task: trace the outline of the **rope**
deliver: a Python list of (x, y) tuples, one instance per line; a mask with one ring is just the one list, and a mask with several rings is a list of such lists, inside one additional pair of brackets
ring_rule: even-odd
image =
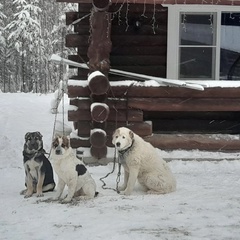
[[(60, 91), (58, 92), (57, 101), (60, 105), (61, 99), (62, 101), (62, 116), (63, 130), (63, 134), (65, 133), (64, 124), (64, 91), (64, 87), (63, 70), (63, 62), (61, 61), (60, 65), (59, 82), (59, 84), (62, 80), (62, 85)], [(53, 141), (55, 133), (56, 127), (56, 123), (57, 119), (58, 111), (57, 109), (59, 105), (57, 104), (55, 111), (54, 110), (55, 115), (53, 128), (52, 137), (52, 141)], [(63, 28), (62, 33), (61, 49), (62, 61), (63, 60), (64, 42), (64, 35), (65, 33)], [(49, 154), (49, 158), (51, 153), (52, 147), (52, 146), (51, 146)]]
[(116, 154), (116, 147), (115, 149), (114, 156), (113, 167), (112, 171), (107, 174), (103, 177), (102, 176), (99, 180), (103, 183), (102, 188), (106, 190), (107, 189), (115, 191), (118, 193), (119, 193), (118, 186), (120, 181), (121, 169), (121, 163), (120, 163), (118, 158), (118, 172), (116, 182), (116, 189), (110, 187), (106, 187), (106, 184), (104, 180), (102, 179), (105, 179), (111, 174), (115, 171), (117, 159)]

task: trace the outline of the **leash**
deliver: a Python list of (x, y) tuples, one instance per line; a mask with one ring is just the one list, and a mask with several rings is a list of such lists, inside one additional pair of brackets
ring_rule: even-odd
[[(102, 188), (102, 189), (106, 190), (107, 189), (115, 191), (118, 193), (119, 193), (119, 189), (118, 191), (120, 181), (121, 171), (121, 164), (119, 160), (119, 157), (117, 161), (116, 152), (116, 147), (115, 149), (113, 163), (113, 167), (112, 171), (107, 174), (103, 177), (102, 176), (99, 180), (103, 183)], [(104, 180), (102, 179), (105, 179), (111, 174), (115, 171), (116, 165), (116, 164), (118, 161), (118, 168), (118, 172), (116, 182), (116, 189), (110, 187), (106, 187), (106, 184)]]

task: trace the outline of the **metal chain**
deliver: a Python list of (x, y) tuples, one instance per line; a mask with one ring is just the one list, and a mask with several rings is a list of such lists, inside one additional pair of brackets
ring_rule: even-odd
[(117, 161), (116, 152), (116, 147), (115, 149), (113, 163), (113, 167), (112, 171), (105, 175), (104, 177), (100, 178), (100, 181), (103, 183), (102, 188), (105, 189), (109, 189), (117, 192), (118, 193), (119, 193), (118, 189), (118, 185), (120, 181), (121, 169), (121, 165), (119, 161), (119, 157), (118, 160), (118, 173), (116, 181), (116, 189), (110, 187), (106, 187), (106, 184), (103, 179), (107, 178), (107, 177), (115, 171)]

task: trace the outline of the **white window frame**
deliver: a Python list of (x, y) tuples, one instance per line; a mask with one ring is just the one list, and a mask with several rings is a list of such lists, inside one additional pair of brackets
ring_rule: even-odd
[[(190, 13), (198, 12), (203, 13), (217, 13), (216, 32), (216, 51), (215, 72), (215, 80), (220, 80), (220, 51), (221, 29), (221, 16), (222, 12), (240, 12), (240, 10), (235, 7), (231, 6), (227, 6), (205, 5), (186, 5), (188, 4), (181, 5), (175, 4), (177, 5), (168, 5), (168, 4), (164, 7), (168, 7), (168, 24), (167, 57), (167, 79), (179, 79), (179, 51), (180, 31), (179, 27), (180, 15), (181, 12)], [(199, 79), (191, 79), (194, 80), (201, 80)], [(213, 79), (208, 79), (211, 80)]]

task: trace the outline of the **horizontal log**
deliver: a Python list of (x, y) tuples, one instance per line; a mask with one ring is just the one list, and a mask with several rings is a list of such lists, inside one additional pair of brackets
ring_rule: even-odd
[(155, 56), (157, 55), (149, 56), (151, 55), (144, 56), (146, 55), (142, 55), (134, 56), (136, 55), (129, 56), (131, 55), (125, 56), (116, 56), (112, 55), (110, 59), (111, 63), (112, 66), (116, 66), (114, 67), (117, 68), (117, 66), (121, 66), (126, 65), (124, 66), (130, 65), (135, 66), (141, 66), (160, 65), (165, 65), (166, 63), (166, 56), (164, 55)]
[(132, 55), (136, 56), (137, 59), (138, 55), (166, 55), (167, 50), (168, 49), (164, 47), (152, 46), (146, 46), (142, 47), (136, 46), (131, 46), (131, 48), (130, 48), (127, 46), (114, 46), (113, 44), (110, 58), (111, 60), (111, 57), (116, 55), (125, 56)]
[[(112, 26), (111, 36), (118, 35), (126, 36), (127, 37), (131, 35), (139, 36), (140, 35), (145, 35), (158, 37), (160, 35), (166, 35), (167, 33), (167, 24), (166, 26), (163, 22), (162, 24), (153, 26), (154, 25), (142, 25), (137, 28), (136, 25), (116, 25)], [(76, 27), (77, 33), (79, 28), (80, 31), (80, 27)], [(116, 46), (119, 47), (119, 44)]]
[[(111, 97), (119, 97), (121, 98), (125, 96), (127, 91), (129, 97), (144, 97), (149, 98), (147, 97), (158, 98), (185, 98), (183, 99), (192, 98), (225, 98), (227, 95), (227, 98), (239, 98), (240, 94), (240, 88), (221, 88), (219, 87), (207, 88), (203, 91), (196, 91), (189, 89), (177, 87), (166, 87), (162, 86), (160, 87), (156, 87), (148, 86), (150, 87), (134, 86), (122, 86), (117, 84), (117, 82), (113, 82), (115, 86), (111, 86), (111, 90), (108, 96)], [(90, 92), (88, 87), (77, 86), (69, 85), (68, 88), (68, 93), (70, 98), (81, 97), (90, 97)], [(110, 84), (111, 85), (111, 81)]]
[[(110, 111), (108, 119), (110, 121), (116, 121), (116, 115), (118, 121), (140, 122), (143, 121), (143, 112), (138, 110), (129, 110), (127, 111), (123, 110), (118, 110), (117, 112), (115, 111)], [(71, 111), (68, 111), (68, 120), (71, 121), (77, 122), (78, 121), (91, 121), (91, 115), (90, 111), (80, 109), (76, 111), (69, 110)]]
[(84, 47), (89, 46), (89, 35), (83, 35), (73, 34), (70, 34), (66, 35), (66, 44), (65, 42), (66, 47)]
[[(205, 119), (195, 119), (191, 118), (187, 119), (178, 119), (178, 115), (176, 115), (175, 118), (171, 119), (152, 119), (153, 128), (153, 132), (156, 133), (192, 133), (196, 134), (203, 133), (208, 133), (214, 134), (212, 133), (218, 134), (216, 133), (227, 134), (240, 134), (240, 118), (238, 118), (239, 120), (231, 120)], [(163, 117), (161, 113), (159, 113), (159, 117)]]
[[(133, 35), (129, 35), (128, 37), (119, 35), (113, 35), (112, 37), (111, 35), (112, 44), (116, 46), (120, 43), (122, 47), (123, 46), (133, 46), (131, 45), (138, 46), (150, 46), (148, 45), (155, 46), (166, 46), (167, 42), (167, 40), (166, 36), (157, 36), (159, 37), (153, 36), (141, 36), (141, 35), (137, 37)], [(66, 47), (78, 47), (88, 46), (89, 44), (89, 36), (87, 35), (70, 34), (66, 35)]]
[(124, 46), (151, 46), (166, 46), (167, 44), (167, 37), (163, 35), (161, 37), (160, 35), (154, 36), (148, 35), (146, 36), (142, 35), (138, 35), (137, 37), (133, 35), (126, 36), (120, 35), (112, 35), (111, 38), (113, 46), (119, 46), (117, 45)]
[(107, 147), (105, 146), (101, 148), (97, 148), (93, 146), (91, 146), (90, 151), (91, 155), (95, 158), (97, 159), (101, 159), (105, 157), (106, 157), (107, 153)]
[[(207, 151), (217, 151), (228, 152), (239, 151), (240, 147), (240, 140), (222, 135), (217, 136), (209, 134), (208, 135), (204, 134), (154, 134), (151, 136), (144, 137), (144, 140), (151, 143), (153, 146), (162, 150), (191, 150), (195, 149)], [(71, 145), (73, 148), (84, 147), (90, 147), (90, 142), (88, 145), (79, 139), (75, 138), (71, 138)], [(112, 144), (108, 144), (106, 145), (112, 147)]]
[[(128, 107), (127, 105), (127, 101), (123, 99), (106, 99), (105, 103), (109, 106), (109, 108), (114, 110), (117, 109), (127, 109)], [(90, 110), (90, 105), (91, 107), (92, 102), (89, 97), (89, 99), (71, 99), (70, 101), (70, 105), (73, 105), (78, 107), (79, 109)]]
[(128, 106), (135, 109), (140, 109), (144, 111), (199, 111), (240, 111), (240, 99), (236, 99), (220, 98), (216, 99), (204, 98), (129, 98), (128, 102)]
[(70, 138), (70, 144), (72, 148), (85, 147), (89, 147), (91, 146), (89, 138), (82, 139), (80, 138)]
[(240, 140), (233, 139), (222, 136), (222, 137), (218, 136), (217, 138), (211, 135), (197, 134), (153, 134), (152, 136), (143, 138), (148, 142), (149, 142), (155, 147), (159, 148), (163, 150), (174, 150), (178, 149), (189, 150), (195, 149), (209, 151), (239, 151), (240, 147)]
[[(117, 122), (111, 121), (113, 122), (109, 122), (109, 120), (106, 124), (106, 127), (103, 127), (109, 139), (110, 138), (111, 140), (111, 137), (116, 128), (122, 127), (126, 127), (137, 133), (139, 135), (143, 137), (144, 136), (148, 136), (152, 134), (152, 126), (151, 122), (129, 122), (129, 123), (117, 121)], [(90, 135), (90, 132), (93, 128), (93, 123), (89, 121), (79, 121), (78, 124), (78, 136), (87, 137), (91, 136)]]
[[(240, 1), (238, 0), (231, 0), (233, 1), (225, 0), (220, 1), (218, 0), (205, 0), (204, 2), (201, 0), (128, 0), (128, 4), (132, 4), (133, 5), (137, 3), (152, 6), (153, 4), (157, 6), (159, 3), (159, 5), (164, 4), (184, 4), (211, 5), (229, 5), (238, 6), (240, 5)], [(91, 3), (91, 0), (57, 0), (55, 1), (59, 2), (78, 3)], [(122, 4), (120, 3), (125, 3), (126, 0), (113, 0), (110, 2), (115, 3), (117, 3)]]

